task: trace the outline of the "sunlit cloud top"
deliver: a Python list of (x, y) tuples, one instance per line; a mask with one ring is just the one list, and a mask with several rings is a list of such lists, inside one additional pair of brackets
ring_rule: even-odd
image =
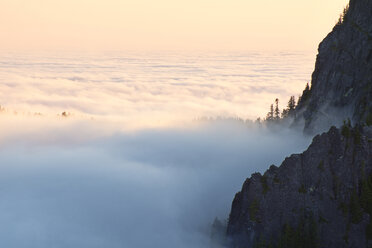
[(193, 120), (205, 117), (237, 117), (254, 120), (258, 117), (264, 117), (274, 99), (280, 98), (280, 107), (285, 107), (290, 95), (298, 97), (309, 80), (315, 59), (311, 53), (290, 53), (286, 52), (270, 53), (194, 53), (157, 53), (147, 54), (126, 52), (103, 55), (82, 55), (59, 53), (46, 55), (37, 53), (17, 54), (4, 54), (0, 58), (0, 103), (9, 111), (30, 113), (39, 112), (44, 115), (54, 115), (68, 112), (74, 115), (97, 119), (119, 120), (132, 126), (160, 126)]
[(347, 0), (314, 0), (310, 1), (300, 0), (183, 0), (139, 0), (133, 1), (123, 0), (0, 0), (0, 48), (7, 50), (49, 49), (54, 50), (145, 50), (191, 49), (262, 50), (315, 50), (321, 39), (330, 31)]

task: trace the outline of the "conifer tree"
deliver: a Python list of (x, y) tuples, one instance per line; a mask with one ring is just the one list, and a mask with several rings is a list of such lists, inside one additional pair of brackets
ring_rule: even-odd
[(294, 111), (296, 106), (295, 97), (293, 96), (291, 96), (289, 100), (288, 105), (289, 114), (290, 114)]
[(279, 104), (279, 100), (277, 97), (275, 100), (275, 109), (274, 114), (274, 118), (277, 122), (280, 118), (280, 112), (278, 104)]
[(274, 109), (273, 104), (271, 104), (270, 109), (271, 110), (267, 113), (266, 120), (267, 121), (269, 121), (270, 122), (274, 120)]
[(283, 109), (282, 114), (282, 118), (287, 118), (285, 117), (293, 116), (294, 114), (294, 113), (296, 106), (295, 97), (293, 96), (291, 96), (288, 102), (287, 108)]
[(289, 117), (288, 116), (288, 109), (283, 109), (281, 116), (283, 118)]

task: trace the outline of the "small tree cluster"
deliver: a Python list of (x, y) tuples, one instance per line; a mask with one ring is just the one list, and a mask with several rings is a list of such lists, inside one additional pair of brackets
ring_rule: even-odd
[(301, 218), (301, 219), (296, 227), (292, 227), (291, 225), (287, 224), (284, 225), (277, 241), (273, 243), (273, 240), (267, 241), (261, 233), (260, 237), (256, 239), (253, 248), (306, 248), (316, 248), (320, 247), (320, 240), (319, 236), (318, 225), (312, 213), (310, 216), (306, 218)]
[(288, 102), (287, 108), (283, 109), (282, 114), (282, 118), (293, 117), (295, 113), (296, 104), (295, 99), (295, 97), (293, 96), (291, 96)]
[(279, 100), (280, 99), (276, 98), (274, 104), (272, 104), (270, 105), (270, 109), (266, 116), (265, 121), (270, 122), (278, 122), (282, 119), (289, 117), (294, 117), (295, 113), (296, 104), (295, 97), (293, 96), (291, 96), (288, 102), (287, 107), (282, 110), (282, 112), (280, 111), (279, 106)]
[[(277, 123), (280, 121), (289, 117), (291, 118), (296, 117), (296, 108), (300, 108), (300, 109), (307, 103), (310, 98), (311, 94), (311, 89), (309, 83), (307, 83), (304, 90), (303, 91), (302, 95), (298, 98), (297, 103), (296, 105), (296, 101), (295, 96), (291, 96), (289, 100), (288, 101), (286, 108), (284, 108), (281, 113), (279, 107), (279, 100), (277, 97), (274, 102), (274, 103), (270, 105), (270, 109), (266, 116), (266, 118), (264, 118), (264, 121), (270, 123)], [(261, 123), (261, 119), (257, 119), (257, 122)]]
[(341, 25), (346, 19), (349, 8), (349, 5), (346, 5), (343, 11), (340, 15), (340, 16), (336, 25)]
[(284, 225), (278, 244), (277, 248), (315, 248), (320, 247), (318, 228), (317, 223), (312, 215), (309, 218), (305, 219), (304, 218), (299, 222), (297, 227), (294, 228), (287, 224)]
[(298, 105), (306, 103), (310, 97), (311, 93), (311, 89), (309, 85), (309, 83), (307, 83), (304, 90), (303, 91), (302, 96), (299, 97), (297, 104)]

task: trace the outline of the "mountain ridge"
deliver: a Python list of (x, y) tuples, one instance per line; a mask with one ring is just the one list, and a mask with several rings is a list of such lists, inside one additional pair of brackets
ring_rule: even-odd
[(256, 173), (245, 181), (240, 192), (235, 195), (232, 205), (227, 227), (227, 246), (235, 248), (242, 247), (314, 248), (365, 247), (372, 247), (372, 126), (372, 64), (372, 0), (351, 0), (332, 32), (320, 43), (314, 72), (312, 76), (311, 87), (305, 90), (295, 110), (293, 127), (302, 127), (306, 134), (316, 135), (307, 150), (300, 154), (294, 154), (286, 158), (279, 167), (271, 166), (263, 175)]
[(372, 122), (372, 103), (370, 100), (372, 97), (372, 0), (351, 0), (349, 4), (345, 9), (341, 16), (339, 21), (333, 29), (319, 45), (315, 68), (312, 76), (310, 92), (304, 92), (296, 109), (296, 116), (295, 123), (299, 123), (304, 124), (305, 133), (314, 134), (325, 131), (332, 125), (341, 125), (342, 121), (349, 118), (354, 124), (362, 122)]

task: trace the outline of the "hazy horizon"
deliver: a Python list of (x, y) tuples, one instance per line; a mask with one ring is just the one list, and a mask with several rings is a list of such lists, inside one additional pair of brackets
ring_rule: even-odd
[(32, 50), (43, 51), (67, 50), (82, 51), (125, 51), (136, 50), (153, 51), (176, 50), (244, 50), (266, 51), (303, 50), (315, 51), (319, 42), (330, 32), (343, 8), (347, 4), (347, 0), (318, 0), (310, 1), (286, 0), (278, 1), (268, 0), (258, 1), (228, 0), (178, 1), (165, 0), (155, 1), (146, 0), (130, 1), (108, 0), (69, 0), (61, 1), (51, 0), (47, 1), (41, 0), (1, 0), (0, 5), (0, 44), (1, 50), (12, 51), (28, 51)]

